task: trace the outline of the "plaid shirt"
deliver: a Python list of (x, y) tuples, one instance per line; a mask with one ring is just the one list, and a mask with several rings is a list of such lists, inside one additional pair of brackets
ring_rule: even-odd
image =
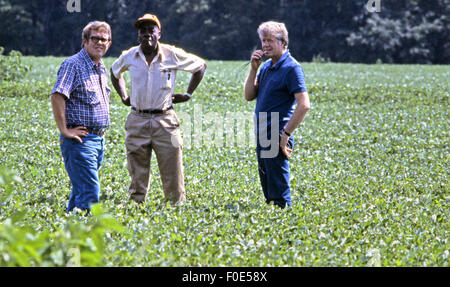
[(67, 126), (84, 126), (90, 128), (104, 128), (110, 125), (109, 108), (109, 102), (110, 90), (107, 85), (108, 81), (107, 70), (101, 60), (98, 67), (83, 48), (80, 52), (65, 60), (61, 65), (59, 69), (57, 79), (51, 94), (57, 92), (66, 96), (66, 122)]

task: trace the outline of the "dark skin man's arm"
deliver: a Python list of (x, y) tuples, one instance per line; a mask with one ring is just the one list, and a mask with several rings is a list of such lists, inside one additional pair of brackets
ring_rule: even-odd
[[(195, 90), (201, 81), (204, 75), (206, 68), (206, 63), (205, 63), (202, 68), (198, 71), (192, 74), (190, 81), (188, 86), (187, 93), (192, 94)], [(174, 94), (172, 97), (172, 103), (179, 103), (188, 101), (191, 98), (185, 94)]]
[(122, 75), (121, 74), (119, 79), (118, 79), (115, 77), (111, 68), (110, 73), (111, 77), (111, 81), (116, 91), (119, 95), (121, 97), (122, 103), (126, 105), (126, 106), (130, 106), (130, 99), (127, 94), (126, 85), (125, 81)]

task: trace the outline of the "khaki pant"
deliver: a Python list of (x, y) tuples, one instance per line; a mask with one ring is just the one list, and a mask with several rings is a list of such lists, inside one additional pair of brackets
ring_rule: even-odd
[(151, 158), (153, 149), (156, 155), (162, 182), (164, 194), (165, 198), (171, 201), (172, 204), (185, 200), (185, 191), (183, 174), (182, 153), (182, 144), (179, 125), (180, 123), (173, 109), (167, 111), (162, 114), (152, 114), (140, 113), (132, 110), (128, 117), (125, 125), (126, 133), (125, 145), (127, 150), (128, 170), (131, 177), (131, 184), (129, 188), (130, 195), (130, 199), (139, 202), (144, 202), (149, 186)]

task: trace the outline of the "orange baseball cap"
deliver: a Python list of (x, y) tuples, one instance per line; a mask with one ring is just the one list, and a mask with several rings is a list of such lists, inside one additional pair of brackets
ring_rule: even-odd
[(141, 23), (146, 22), (151, 22), (156, 24), (161, 31), (161, 25), (159, 20), (156, 15), (150, 14), (145, 14), (145, 15), (139, 18), (134, 24), (135, 28), (138, 29)]

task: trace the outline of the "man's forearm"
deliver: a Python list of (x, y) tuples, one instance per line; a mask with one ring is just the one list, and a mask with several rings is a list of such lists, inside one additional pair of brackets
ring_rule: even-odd
[(256, 98), (257, 92), (257, 87), (255, 83), (256, 77), (256, 71), (255, 71), (252, 69), (251, 69), (247, 78), (244, 85), (244, 95), (246, 100), (249, 101), (250, 101)]
[(67, 127), (66, 126), (65, 109), (66, 105), (64, 96), (58, 93), (55, 93), (51, 95), (51, 101), (54, 118), (58, 128), (61, 133), (64, 133), (64, 131)]
[(126, 89), (126, 85), (125, 81), (123, 77), (122, 77), (118, 79), (116, 91), (118, 87), (118, 92), (122, 100), (126, 100), (128, 97)]
[(306, 115), (310, 108), (310, 103), (309, 98), (307, 92), (303, 92), (296, 95), (297, 103), (297, 105), (291, 118), (287, 124), (284, 128), (289, 133), (293, 133), (295, 129), (299, 126), (306, 116)]
[(112, 71), (112, 70), (110, 71), (111, 75), (111, 81), (117, 93), (118, 93), (122, 100), (123, 101), (127, 100), (128, 96), (127, 97), (126, 84), (124, 79), (121, 75), (119, 79), (115, 77)]
[(78, 142), (82, 143), (81, 137), (85, 137), (88, 133), (85, 127), (81, 126), (69, 128), (66, 125), (66, 118), (65, 114), (66, 108), (66, 100), (65, 96), (59, 93), (55, 93), (51, 95), (51, 101), (54, 118), (58, 128), (60, 132), (64, 137), (76, 139)]
[(206, 68), (206, 64), (204, 64), (204, 66), (198, 71), (192, 74), (190, 81), (188, 86), (187, 93), (192, 94), (195, 90), (203, 78)]

